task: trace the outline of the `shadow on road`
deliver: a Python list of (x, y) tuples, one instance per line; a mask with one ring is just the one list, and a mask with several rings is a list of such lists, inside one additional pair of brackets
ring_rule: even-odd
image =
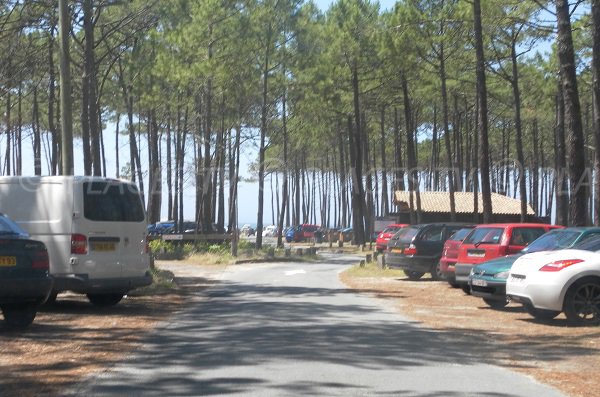
[[(346, 289), (256, 285), (225, 282), (206, 291), (207, 300), (182, 313), (178, 325), (169, 326), (157, 336), (149, 337), (145, 348), (133, 359), (139, 371), (153, 375), (139, 378), (136, 373), (121, 372), (97, 385), (93, 392), (104, 393), (194, 396), (199, 395), (217, 395), (239, 393), (257, 386), (279, 388), (273, 393), (284, 392), (299, 395), (316, 395), (320, 387), (332, 388), (341, 392), (346, 388), (357, 388), (350, 378), (347, 383), (318, 381), (274, 386), (265, 379), (253, 376), (219, 377), (205, 377), (206, 372), (234, 366), (248, 367), (282, 361), (310, 364), (315, 362), (353, 366), (357, 369), (402, 371), (409, 368), (430, 365), (451, 366), (455, 364), (500, 364), (512, 358), (535, 357), (537, 361), (548, 362), (561, 360), (566, 349), (573, 355), (568, 339), (559, 341), (552, 337), (516, 342), (484, 332), (471, 332), (456, 328), (439, 332), (423, 329), (359, 298), (354, 291)], [(398, 390), (387, 395), (453, 396), (457, 393), (416, 394), (415, 390)], [(579, 348), (575, 353), (582, 356), (599, 354), (598, 348)], [(176, 374), (165, 371), (153, 372), (164, 363), (169, 363), (169, 368), (177, 368)], [(502, 397), (515, 395), (508, 390), (506, 394), (488, 393), (478, 395)], [(341, 258), (333, 264), (347, 264), (356, 258)]]

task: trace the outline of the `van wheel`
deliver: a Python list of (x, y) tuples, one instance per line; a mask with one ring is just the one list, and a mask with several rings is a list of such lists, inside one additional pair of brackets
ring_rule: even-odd
[(27, 304), (16, 304), (6, 305), (2, 306), (2, 310), (4, 317), (6, 323), (8, 327), (16, 329), (22, 329), (27, 327), (33, 322), (35, 317), (37, 313), (37, 305), (29, 303)]
[(120, 302), (125, 294), (113, 293), (115, 294), (90, 294), (92, 293), (86, 295), (92, 304), (96, 306), (103, 307), (113, 306)]
[(465, 294), (470, 295), (471, 295), (471, 289), (469, 284), (460, 284), (460, 288), (462, 289)]

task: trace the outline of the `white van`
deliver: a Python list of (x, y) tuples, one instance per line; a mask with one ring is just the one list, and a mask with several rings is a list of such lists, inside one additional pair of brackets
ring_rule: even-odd
[(35, 239), (46, 243), (50, 258), (50, 272), (55, 281), (51, 299), (56, 299), (56, 293), (69, 290), (87, 295), (91, 303), (101, 306), (116, 305), (129, 290), (150, 284), (152, 280), (149, 267), (149, 257), (146, 239), (146, 216), (139, 192), (135, 184), (127, 181), (98, 177), (66, 176), (45, 176), (41, 177), (0, 177), (0, 211), (8, 215)]

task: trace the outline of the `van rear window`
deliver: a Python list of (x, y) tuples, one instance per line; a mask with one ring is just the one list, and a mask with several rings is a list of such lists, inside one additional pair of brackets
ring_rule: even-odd
[(86, 182), (83, 184), (84, 194), (84, 214), (85, 218), (93, 221), (118, 222), (141, 222), (145, 220), (144, 211), (137, 188), (133, 185), (121, 183), (101, 182)]

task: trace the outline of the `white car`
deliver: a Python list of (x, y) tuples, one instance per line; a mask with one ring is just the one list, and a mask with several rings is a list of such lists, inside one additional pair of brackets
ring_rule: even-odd
[(575, 249), (569, 249), (557, 251), (545, 251), (525, 255), (516, 260), (511, 269), (507, 280), (506, 293), (509, 299), (523, 304), (529, 313), (539, 319), (551, 319), (564, 312), (569, 323), (573, 325), (600, 325), (600, 250), (600, 238), (588, 242), (584, 242)]
[(277, 235), (277, 226), (273, 225), (269, 226), (267, 226), (263, 231), (262, 236), (265, 237), (273, 237)]

